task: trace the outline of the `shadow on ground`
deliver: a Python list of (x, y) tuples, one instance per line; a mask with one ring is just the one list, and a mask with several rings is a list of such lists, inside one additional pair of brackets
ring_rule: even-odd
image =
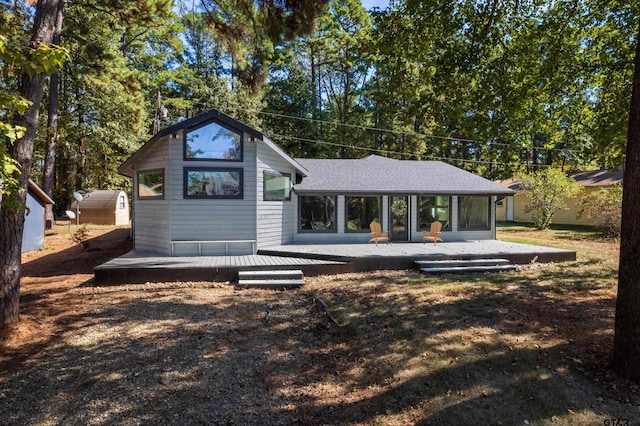
[[(443, 280), (384, 280), (356, 293), (346, 285), (331, 289), (317, 288), (313, 295), (300, 291), (283, 292), (247, 291), (184, 285), (132, 290), (125, 286), (104, 289), (78, 288), (74, 297), (84, 301), (85, 311), (68, 317), (60, 333), (18, 369), (11, 361), (0, 365), (0, 402), (3, 407), (3, 424), (241, 424), (252, 425), (275, 424), (505, 424), (579, 424), (608, 417), (630, 418), (633, 425), (640, 421), (640, 400), (632, 387), (611, 387), (606, 369), (593, 367), (603, 362), (611, 335), (602, 332), (612, 327), (613, 298), (554, 298), (552, 293), (513, 274), (503, 274), (504, 283), (489, 288), (463, 283), (441, 300), (425, 299), (415, 285), (436, 285)], [(349, 304), (356, 314), (346, 326), (333, 325), (316, 299), (318, 293), (330, 296), (332, 303)], [(519, 288), (511, 288), (520, 279)]]

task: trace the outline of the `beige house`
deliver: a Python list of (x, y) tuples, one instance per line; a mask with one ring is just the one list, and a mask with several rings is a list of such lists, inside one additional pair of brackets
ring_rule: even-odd
[[(581, 200), (586, 196), (599, 190), (604, 187), (611, 186), (615, 184), (622, 184), (623, 178), (623, 171), (619, 171), (593, 170), (595, 171), (573, 172), (567, 175), (573, 177), (577, 183), (583, 187), (583, 191), (578, 196), (566, 200), (567, 210), (560, 210), (555, 213), (552, 223), (557, 224), (580, 225), (591, 225), (589, 219), (585, 218), (577, 218), (577, 214)], [(519, 222), (533, 222), (532, 216), (532, 212), (526, 213), (524, 208), (528, 201), (528, 196), (526, 192), (522, 191), (517, 180), (513, 179), (507, 179), (509, 180), (499, 181), (500, 184), (515, 191), (514, 195), (505, 197), (497, 202), (496, 207), (496, 221)]]

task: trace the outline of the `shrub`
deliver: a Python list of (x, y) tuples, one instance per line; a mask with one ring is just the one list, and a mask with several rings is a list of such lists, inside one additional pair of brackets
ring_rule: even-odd
[(554, 215), (557, 210), (566, 209), (566, 198), (575, 196), (583, 189), (580, 185), (576, 183), (574, 179), (566, 176), (562, 171), (551, 168), (533, 174), (523, 175), (519, 177), (522, 187), (527, 193), (529, 197), (529, 201), (525, 206), (525, 212), (533, 212), (533, 218), (536, 228), (540, 230), (548, 228), (552, 221)]
[(604, 235), (612, 237), (620, 237), (621, 222), (622, 198), (623, 196), (622, 185), (617, 184), (610, 187), (603, 188), (586, 196), (580, 203), (578, 211), (578, 217), (584, 217), (590, 219), (595, 227), (601, 231)]
[(85, 224), (76, 229), (74, 233), (71, 237), (71, 238), (75, 243), (80, 244), (84, 247), (86, 247), (87, 242), (89, 235), (89, 230), (86, 224)]

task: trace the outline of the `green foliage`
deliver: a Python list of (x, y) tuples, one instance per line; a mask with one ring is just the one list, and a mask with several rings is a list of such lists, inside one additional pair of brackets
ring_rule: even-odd
[(622, 185), (617, 184), (612, 186), (602, 188), (595, 192), (590, 193), (581, 200), (578, 211), (578, 217), (585, 217), (590, 219), (593, 225), (601, 231), (604, 235), (612, 237), (619, 237), (621, 226), (623, 190)]
[[(11, 116), (24, 114), (33, 104), (26, 99), (10, 92), (0, 93), (0, 195), (4, 195), (2, 199), (2, 208), (9, 210), (21, 209), (16, 196), (20, 190), (17, 177), (20, 173), (20, 164), (10, 155), (10, 148), (16, 141), (24, 136), (26, 131), (25, 127), (12, 124)], [(19, 75), (23, 73), (32, 75), (42, 73), (49, 73), (69, 57), (67, 49), (56, 46), (47, 46), (41, 43), (34, 48), (30, 49), (26, 55), (19, 49), (8, 48), (8, 38), (4, 35), (0, 35), (0, 63), (11, 65), (4, 70), (5, 78), (13, 74)]]
[(540, 230), (547, 229), (551, 223), (554, 215), (558, 210), (566, 208), (566, 198), (573, 197), (579, 194), (582, 188), (574, 179), (565, 175), (562, 171), (552, 168), (547, 168), (536, 173), (520, 175), (519, 178), (521, 186), (527, 193), (529, 200), (525, 206), (525, 212), (533, 212), (533, 218), (536, 228)]

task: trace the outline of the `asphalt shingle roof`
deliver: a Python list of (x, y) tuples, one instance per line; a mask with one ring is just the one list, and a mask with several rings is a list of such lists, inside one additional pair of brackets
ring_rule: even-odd
[(298, 193), (323, 193), (328, 194), (344, 193), (359, 194), (366, 193), (427, 194), (450, 195), (460, 194), (465, 195), (487, 195), (512, 194), (513, 191), (496, 183), (440, 161), (421, 161), (399, 160), (373, 155), (360, 159), (295, 159), (310, 173), (295, 188)]

